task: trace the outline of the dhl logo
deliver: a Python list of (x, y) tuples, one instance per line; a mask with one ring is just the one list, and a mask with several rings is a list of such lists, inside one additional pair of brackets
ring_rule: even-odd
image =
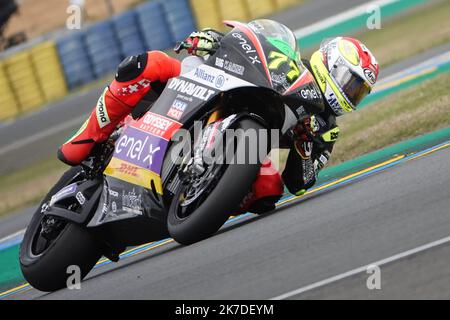
[(144, 187), (148, 189), (155, 187), (158, 194), (163, 194), (162, 182), (161, 177), (157, 174), (147, 169), (138, 167), (131, 164), (120, 159), (113, 157), (110, 162), (107, 168), (105, 169), (104, 174), (130, 183), (136, 185)]
[(122, 163), (121, 163), (119, 168), (117, 168), (117, 172), (134, 177), (138, 177), (138, 170), (139, 168), (128, 164)]

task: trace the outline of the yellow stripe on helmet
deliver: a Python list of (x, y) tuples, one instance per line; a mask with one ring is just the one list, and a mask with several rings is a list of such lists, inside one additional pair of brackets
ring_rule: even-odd
[(322, 60), (322, 52), (316, 51), (312, 56), (310, 62), (315, 77), (318, 81), (320, 87), (323, 93), (327, 92), (326, 91), (327, 85), (331, 88), (337, 99), (340, 105), (344, 110), (348, 112), (353, 112), (354, 108), (347, 100), (336, 85), (332, 79), (327, 69)]

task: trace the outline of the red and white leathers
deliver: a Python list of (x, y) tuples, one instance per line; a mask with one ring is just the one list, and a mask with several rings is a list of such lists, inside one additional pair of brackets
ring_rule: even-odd
[(124, 60), (119, 66), (115, 79), (104, 91), (100, 97), (96, 106), (88, 119), (74, 136), (67, 142), (60, 147), (58, 153), (58, 158), (65, 163), (71, 165), (78, 165), (88, 157), (96, 143), (100, 143), (107, 140), (116, 127), (150, 91), (152, 88), (153, 84), (165, 84), (171, 78), (178, 76), (181, 70), (181, 65), (179, 61), (159, 51), (152, 51), (139, 56), (130, 57)]

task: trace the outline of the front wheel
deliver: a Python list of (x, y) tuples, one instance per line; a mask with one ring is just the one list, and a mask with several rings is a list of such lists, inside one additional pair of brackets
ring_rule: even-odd
[[(189, 184), (180, 186), (173, 199), (168, 214), (168, 229), (171, 236), (180, 244), (187, 245), (203, 240), (215, 234), (228, 219), (238, 208), (256, 178), (261, 166), (261, 159), (257, 157), (258, 161), (241, 164), (211, 164), (202, 176)], [(237, 127), (247, 133), (250, 130), (255, 130), (257, 137), (260, 131), (266, 129), (257, 122), (250, 119), (242, 119)], [(235, 142), (235, 150), (247, 153), (246, 159), (252, 158), (249, 154), (251, 146), (246, 143), (246, 134)], [(259, 143), (251, 152), (258, 152)], [(233, 158), (236, 159), (236, 153)]]
[[(45, 210), (46, 205), (54, 194), (64, 187), (76, 180), (81, 173), (81, 169), (77, 167), (69, 170), (63, 176), (47, 195), (35, 213), (26, 231), (20, 250), (20, 264), (22, 272), (26, 280), (35, 288), (41, 291), (52, 292), (67, 287), (67, 279), (76, 270), (80, 270), (80, 278), (83, 279), (91, 270), (102, 255), (101, 246), (84, 227), (72, 223), (59, 220), (46, 216), (41, 212)], [(42, 228), (48, 228), (51, 223), (51, 232), (47, 232)], [(69, 269), (71, 267), (75, 269)]]

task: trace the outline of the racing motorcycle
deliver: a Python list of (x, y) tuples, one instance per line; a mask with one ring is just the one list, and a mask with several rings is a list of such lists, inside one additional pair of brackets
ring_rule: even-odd
[[(45, 197), (29, 224), (20, 248), (20, 266), (25, 279), (35, 288), (49, 292), (66, 287), (69, 266), (78, 266), (83, 280), (103, 255), (115, 263), (127, 247), (140, 245), (169, 237), (186, 246), (214, 235), (236, 210), (249, 191), (258, 174), (263, 161), (276, 141), (249, 143), (247, 133), (278, 130), (281, 141), (302, 115), (320, 112), (323, 108), (320, 91), (312, 75), (302, 63), (296, 38), (290, 30), (281, 24), (268, 20), (256, 20), (247, 24), (231, 21), (224, 22), (233, 29), (223, 37), (216, 51), (206, 60), (194, 56), (183, 59), (181, 76), (170, 80), (155, 103), (122, 123), (106, 142), (99, 144), (89, 158), (80, 165), (67, 171)], [(244, 132), (228, 140), (224, 136), (231, 130)], [(224, 161), (220, 153), (230, 156), (231, 161)], [(244, 161), (234, 161), (241, 151)], [(255, 162), (252, 156), (256, 151), (259, 155)]]

